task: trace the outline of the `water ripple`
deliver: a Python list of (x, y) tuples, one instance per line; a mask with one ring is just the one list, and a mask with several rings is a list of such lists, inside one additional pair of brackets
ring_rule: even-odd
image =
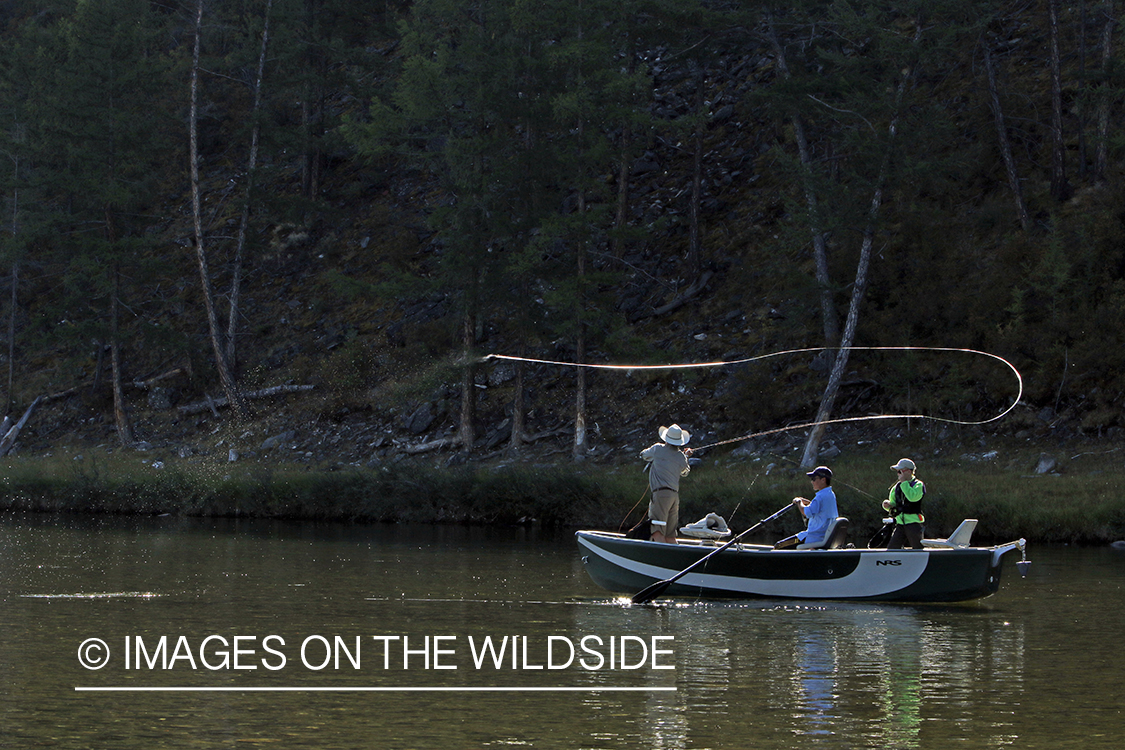
[(43, 594), (26, 594), (20, 595), (21, 598), (40, 599), (115, 599), (119, 598), (134, 599), (147, 599), (159, 597), (163, 595), (153, 592), (143, 592), (135, 591), (133, 592), (106, 592)]

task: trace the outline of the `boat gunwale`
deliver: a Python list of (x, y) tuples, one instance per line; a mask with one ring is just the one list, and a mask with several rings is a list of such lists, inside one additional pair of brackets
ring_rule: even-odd
[[(896, 549), (860, 547), (856, 546), (831, 549), (777, 549), (770, 545), (738, 542), (723, 550), (720, 554), (731, 552), (766, 552), (790, 555), (795, 554), (822, 553), (932, 553), (962, 553), (967, 551), (978, 552), (985, 551), (993, 553), (1002, 548), (1022, 544), (1022, 540), (993, 545), (981, 546), (973, 545), (961, 547), (929, 546), (919, 549), (906, 547)], [(648, 549), (652, 545), (672, 551), (677, 548), (686, 549), (699, 549), (709, 553), (720, 549), (724, 543), (713, 540), (689, 539), (680, 539), (676, 544), (651, 540), (627, 538), (623, 533), (586, 529), (581, 529), (575, 532), (576, 537), (586, 536), (611, 541), (625, 543)]]

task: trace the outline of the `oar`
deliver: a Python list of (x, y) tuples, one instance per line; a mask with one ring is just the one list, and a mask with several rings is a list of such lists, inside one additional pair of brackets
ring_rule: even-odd
[(736, 543), (745, 535), (780, 516), (792, 506), (791, 502), (767, 518), (763, 519), (753, 526), (740, 533), (722, 545), (690, 565), (675, 575), (668, 579), (656, 582), (638, 593), (631, 598), (632, 604), (641, 604), (646, 603), (659, 596), (673, 583), (712, 557)]

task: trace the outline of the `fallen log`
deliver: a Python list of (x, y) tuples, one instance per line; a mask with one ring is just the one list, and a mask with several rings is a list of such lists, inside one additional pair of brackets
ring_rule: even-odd
[(706, 287), (713, 274), (711, 271), (706, 271), (693, 283), (672, 301), (654, 310), (652, 314), (654, 317), (658, 317), (674, 310), (685, 304), (693, 298)]
[(410, 445), (406, 445), (402, 450), (409, 455), (415, 455), (429, 452), (449, 447), (455, 447), (460, 445), (460, 440), (457, 438), (448, 438), (441, 438), (423, 443)]
[(544, 431), (531, 435), (525, 435), (521, 436), (521, 441), (526, 444), (534, 443), (539, 440), (553, 437), (557, 437), (573, 433), (573, 427), (563, 427)]
[(713, 271), (705, 271), (700, 277), (685, 289), (671, 301), (649, 312), (641, 312), (628, 316), (631, 323), (650, 317), (659, 317), (675, 310), (684, 305), (705, 289), (713, 275)]
[(131, 383), (135, 388), (147, 390), (151, 389), (156, 383), (176, 376), (184, 373), (183, 367), (179, 367), (143, 380), (135, 380)]
[(80, 387), (75, 387), (52, 394), (41, 397), (44, 403), (69, 397), (76, 394), (80, 391)]
[[(242, 394), (244, 399), (251, 400), (297, 392), (307, 391), (313, 389), (315, 385), (281, 385)], [(225, 397), (213, 398), (209, 397), (205, 400), (176, 408), (182, 415), (189, 415), (210, 410), (213, 414), (218, 415), (218, 407), (227, 406), (229, 400)]]
[(35, 409), (44, 398), (41, 396), (35, 399), (25, 412), (19, 421), (6, 432), (0, 440), (0, 456), (6, 456), (14, 446), (20, 432), (28, 420)]

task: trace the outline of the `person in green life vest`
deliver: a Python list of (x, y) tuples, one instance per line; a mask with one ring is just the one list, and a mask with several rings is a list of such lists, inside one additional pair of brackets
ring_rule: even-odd
[(890, 487), (888, 499), (881, 504), (893, 517), (895, 527), (886, 549), (901, 549), (905, 545), (917, 549), (922, 549), (924, 516), (921, 511), (921, 502), (925, 492), (925, 484), (915, 477), (916, 464), (910, 459), (904, 458), (890, 468), (897, 472), (897, 481)]

